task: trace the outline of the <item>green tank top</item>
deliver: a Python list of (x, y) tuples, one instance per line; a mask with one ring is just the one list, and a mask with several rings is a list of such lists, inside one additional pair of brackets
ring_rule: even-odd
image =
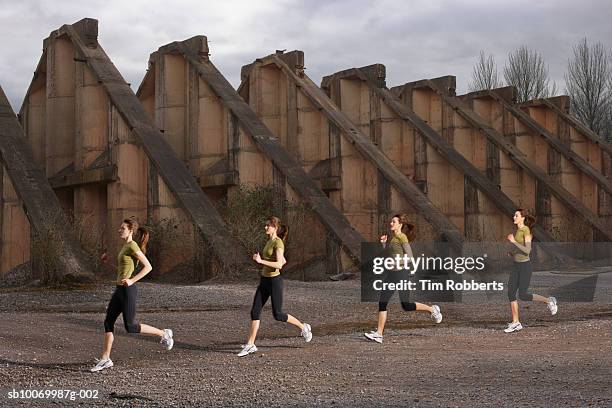
[[(530, 230), (528, 226), (523, 226), (522, 228), (518, 228), (514, 235), (516, 242), (524, 246), (525, 246), (525, 237), (531, 235)], [(530, 260), (529, 254), (526, 254), (518, 248), (515, 247), (514, 258), (514, 262), (525, 262)]]
[(138, 244), (134, 241), (130, 241), (125, 244), (120, 251), (118, 256), (117, 277), (117, 283), (120, 284), (122, 279), (130, 279), (135, 268), (134, 261), (135, 254), (140, 251)]
[[(281, 238), (277, 237), (278, 238), (268, 240), (261, 254), (261, 258), (267, 261), (276, 262), (276, 249), (279, 248), (284, 249), (284, 244)], [(260, 274), (265, 277), (274, 277), (280, 275), (280, 270), (272, 268), (266, 265), (264, 265)]]

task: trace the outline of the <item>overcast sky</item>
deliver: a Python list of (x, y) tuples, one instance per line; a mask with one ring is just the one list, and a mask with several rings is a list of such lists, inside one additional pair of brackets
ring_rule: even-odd
[(53, 30), (86, 17), (99, 19), (99, 41), (126, 80), (136, 90), (144, 75), (149, 54), (163, 44), (201, 34), (208, 36), (212, 61), (236, 88), (239, 84), (240, 67), (277, 49), (304, 50), (307, 74), (318, 84), (323, 76), (344, 69), (378, 63), (387, 65), (387, 86), (395, 86), (406, 82), (445, 75), (457, 76), (458, 93), (464, 93), (480, 49), (495, 56), (500, 74), (509, 52), (524, 44), (542, 54), (549, 65), (551, 77), (564, 90), (563, 74), (574, 44), (585, 36), (592, 42), (600, 42), (612, 49), (612, 1), (601, 0), (517, 1), (500, 2), (484, 1), (327, 1), (259, 0), (176, 1), (134, 0), (57, 1), (0, 0), (0, 83), (17, 112), (20, 106), (41, 53), (42, 41)]

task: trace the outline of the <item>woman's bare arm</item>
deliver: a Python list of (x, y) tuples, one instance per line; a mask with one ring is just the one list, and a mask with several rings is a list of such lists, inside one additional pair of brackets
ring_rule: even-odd
[(256, 259), (257, 262), (263, 265), (268, 266), (275, 269), (282, 269), (285, 263), (286, 265), (286, 260), (284, 257), (284, 249), (282, 248), (276, 248), (276, 257), (277, 261), (273, 262), (274, 261), (268, 261), (264, 260), (259, 257), (259, 260)]
[(529, 255), (531, 251), (532, 247), (531, 242), (532, 244), (532, 237), (531, 235), (527, 235), (526, 237), (525, 235), (525, 245), (523, 245), (519, 243), (514, 240), (511, 241), (517, 248), (527, 255)]

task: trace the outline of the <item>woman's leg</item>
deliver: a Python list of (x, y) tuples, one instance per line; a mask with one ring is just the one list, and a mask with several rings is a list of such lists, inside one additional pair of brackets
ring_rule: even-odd
[[(420, 303), (410, 302), (409, 297), (410, 293), (409, 290), (398, 290), (401, 306), (404, 311), (427, 311), (431, 312), (433, 309), (426, 305)], [(410, 276), (406, 270), (396, 272), (399, 276), (398, 282), (402, 280), (409, 280)]]
[(139, 333), (147, 335), (163, 337), (164, 335), (164, 331), (149, 325), (145, 324), (140, 324), (140, 329)]
[(519, 312), (517, 299), (516, 294), (519, 288), (519, 280), (520, 276), (518, 263), (514, 262), (512, 268), (509, 278), (508, 285), (508, 290), (507, 292), (511, 307), (512, 323), (519, 323)]
[(514, 300), (515, 301), (510, 302), (511, 309), (512, 323), (518, 323), (519, 321), (519, 312), (518, 301)]
[(133, 285), (131, 286), (125, 287), (126, 296), (123, 305), (123, 316), (125, 329), (129, 333), (139, 333), (147, 335), (163, 337), (165, 332), (152, 326), (135, 322), (137, 291), (137, 286)]
[(431, 313), (433, 310), (434, 309), (430, 306), (421, 303), (415, 302), (414, 305), (415, 309), (412, 310), (421, 311), (425, 311)]
[(114, 339), (113, 331), (116, 320), (121, 313), (122, 309), (122, 298), (118, 288), (116, 288), (107, 307), (106, 317), (104, 322), (105, 332), (103, 351), (101, 356), (101, 360), (109, 359)]
[[(416, 302), (414, 303), (410, 302), (406, 303), (402, 302), (402, 308), (406, 311), (425, 311), (431, 313), (433, 312), (433, 308), (425, 304), (420, 303)], [(386, 303), (385, 306), (385, 310), (381, 311), (379, 309), (378, 317), (378, 321), (377, 332), (382, 335), (383, 333), (387, 318)], [(380, 309), (380, 303), (379, 306)]]
[[(381, 335), (383, 334), (385, 325), (387, 320), (387, 309), (389, 301), (393, 295), (395, 291), (389, 290), (384, 290), (380, 292), (379, 301), (378, 323), (377, 328), (377, 333)], [(396, 272), (390, 271), (386, 271), (383, 279), (383, 283), (394, 283), (395, 281), (394, 277)]]
[(260, 324), (260, 320), (251, 320), (249, 330), (248, 340), (247, 341), (247, 345), (251, 345), (255, 342), (258, 331)]
[(298, 319), (293, 316), (289, 314), (284, 313), (282, 309), (283, 303), (283, 282), (282, 277), (278, 276), (271, 279), (271, 299), (274, 319), (278, 321), (285, 322), (289, 323), (297, 327), (301, 330), (305, 327)]
[(549, 299), (536, 293), (532, 294), (532, 300), (538, 302), (547, 303), (547, 304), (549, 303)]
[(255, 342), (260, 323), (260, 317), (261, 311), (263, 307), (267, 301), (270, 295), (269, 282), (262, 277), (255, 294), (251, 311), (251, 320), (247, 345), (251, 345)]
[(297, 327), (301, 330), (305, 329), (304, 328), (304, 325), (296, 318), (293, 316), (289, 314), (287, 314), (287, 318), (286, 322), (291, 324)]
[(106, 332), (104, 338), (104, 343), (102, 357), (101, 355), (101, 360), (105, 360), (110, 358), (111, 348), (112, 350), (112, 345), (114, 340), (114, 336), (113, 332)]
[[(409, 296), (410, 292), (407, 290), (400, 290), (399, 293), (400, 300), (403, 310), (410, 312), (411, 311), (424, 311), (430, 313), (432, 318), (436, 323), (440, 323), (442, 320), (442, 315), (439, 306), (435, 305), (431, 306), (421, 303), (415, 302), (409, 302)], [(407, 270), (402, 270), (404, 271), (399, 272), (400, 276), (400, 280), (409, 280), (410, 276)]]
[(282, 311), (283, 297), (283, 280), (281, 276), (277, 276), (271, 279), (271, 294), (273, 315), (276, 320), (286, 322), (299, 328), (306, 342), (310, 342), (312, 338), (312, 330), (309, 324), (300, 322), (298, 319), (293, 316)]
[(531, 261), (516, 263), (518, 270), (518, 299), (525, 301), (533, 301), (534, 295), (528, 291), (532, 274)]
[(387, 318), (387, 311), (385, 310), (381, 311), (379, 310), (378, 314), (377, 333), (381, 335), (383, 334)]
[(519, 299), (526, 301), (533, 301), (545, 303), (549, 303), (549, 299), (545, 297), (538, 294), (533, 294), (528, 291), (533, 271), (533, 266), (531, 261), (527, 261), (520, 264), (519, 289)]

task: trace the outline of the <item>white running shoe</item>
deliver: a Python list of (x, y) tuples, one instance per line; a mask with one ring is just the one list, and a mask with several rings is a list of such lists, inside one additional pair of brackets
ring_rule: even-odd
[(368, 333), (364, 333), (364, 336), (369, 339), (378, 343), (382, 344), (383, 340), (383, 335), (380, 334), (376, 331), (372, 331)]
[(113, 367), (113, 363), (111, 359), (107, 359), (101, 360), (96, 359), (97, 363), (94, 367), (89, 370), (92, 372), (97, 372), (107, 368)]
[(246, 344), (248, 345), (244, 345), (243, 349), (237, 354), (238, 357), (242, 357), (255, 352), (258, 350), (256, 346), (253, 343), (252, 345)]
[(301, 332), (301, 336), (304, 337), (304, 338), (307, 343), (311, 341), (312, 339), (312, 330), (310, 325), (306, 323), (304, 323), (304, 328)]
[(173, 347), (174, 342), (173, 337), (173, 333), (171, 329), (164, 329), (164, 334), (161, 339), (160, 342), (166, 349), (167, 350), (171, 350)]
[(522, 324), (519, 322), (515, 323), (509, 323), (507, 328), (505, 329), (504, 330), (505, 333), (509, 333), (517, 331), (524, 329), (523, 328)]
[(437, 305), (433, 305), (432, 308), (431, 317), (435, 322), (437, 324), (441, 323), (442, 319), (442, 315), (440, 309), (441, 308)]
[(548, 298), (547, 306), (550, 312), (553, 316), (557, 313), (558, 309), (557, 302), (556, 298), (551, 296), (551, 297)]

